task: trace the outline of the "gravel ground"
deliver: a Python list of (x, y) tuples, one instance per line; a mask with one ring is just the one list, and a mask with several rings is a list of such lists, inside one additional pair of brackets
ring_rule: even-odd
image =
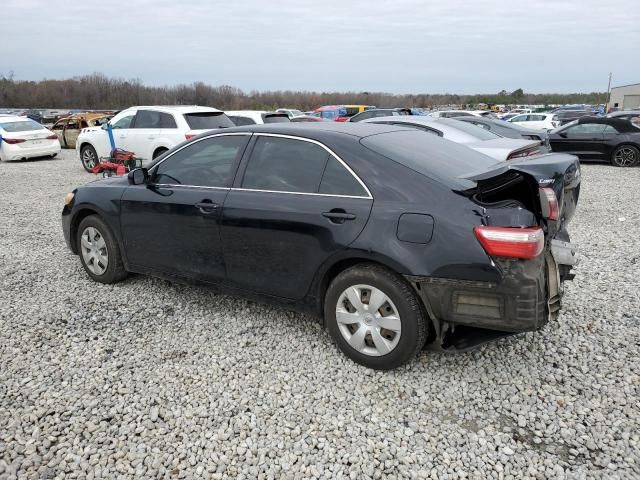
[(537, 478), (640, 478), (639, 334), (640, 330), (640, 169), (618, 169), (603, 165), (584, 165), (582, 197), (570, 231), (583, 252), (575, 281), (569, 284), (561, 317), (541, 332), (510, 337), (463, 355), (423, 353), (414, 363), (392, 372), (376, 372), (357, 365), (338, 352), (327, 333), (312, 319), (285, 310), (137, 275), (114, 287), (92, 283), (65, 246), (59, 222), (63, 194), (93, 177), (83, 171), (73, 151), (65, 151), (59, 160), (0, 164), (0, 478), (425, 478)]

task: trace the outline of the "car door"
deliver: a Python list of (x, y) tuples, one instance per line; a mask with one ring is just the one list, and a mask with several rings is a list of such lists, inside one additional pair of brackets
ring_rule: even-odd
[(300, 299), (305, 296), (316, 272), (324, 262), (354, 241), (366, 225), (372, 205), (372, 198), (367, 188), (343, 162), (322, 144), (309, 139), (269, 134), (254, 134), (250, 155), (245, 155), (234, 184), (224, 204), (221, 228), (224, 255), (228, 280), (236, 287), (264, 294), (293, 299)]
[(141, 185), (133, 185), (127, 188), (121, 200), (121, 227), (127, 261), (135, 271), (149, 271), (213, 282), (224, 281), (225, 273), (219, 227), (221, 209), (236, 171), (237, 165), (248, 142), (250, 134), (221, 134), (199, 139), (182, 147), (169, 155), (152, 168), (148, 183)]
[(589, 158), (598, 159), (602, 157), (604, 138), (603, 132), (604, 128), (604, 124), (600, 123), (580, 123), (568, 127), (552, 135), (551, 140), (551, 144), (553, 152), (564, 152), (577, 155), (581, 158)]
[(162, 112), (144, 109), (137, 110), (135, 117), (132, 122), (131, 128), (124, 132), (123, 144), (126, 145), (125, 149), (135, 153), (136, 157), (140, 158), (144, 161), (152, 160), (153, 148), (156, 139), (161, 133)]
[(64, 129), (63, 135), (66, 148), (75, 148), (76, 143), (80, 130), (80, 122), (81, 120), (77, 118), (74, 118), (69, 120)]
[[(135, 111), (129, 111), (125, 112), (122, 112), (113, 118), (109, 123), (111, 126), (116, 149), (117, 147), (125, 150), (129, 150), (129, 143), (128, 145), (129, 136), (136, 113)], [(107, 156), (111, 150), (111, 148), (106, 130), (99, 130), (104, 139), (99, 145), (94, 145), (97, 151), (99, 156)]]

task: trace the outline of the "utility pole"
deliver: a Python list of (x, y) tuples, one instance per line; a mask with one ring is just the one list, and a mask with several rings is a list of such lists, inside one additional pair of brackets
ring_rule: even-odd
[(607, 99), (605, 107), (605, 114), (608, 113), (609, 113), (610, 95), (611, 88), (612, 72), (610, 72), (609, 75), (608, 85), (607, 94)]

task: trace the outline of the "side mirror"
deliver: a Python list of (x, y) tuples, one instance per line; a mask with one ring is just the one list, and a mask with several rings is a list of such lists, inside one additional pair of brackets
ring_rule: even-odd
[(149, 174), (147, 168), (136, 168), (128, 173), (128, 178), (129, 184), (134, 185), (139, 185), (147, 183), (149, 180)]
[(108, 129), (108, 123), (108, 122), (101, 125), (101, 129), (106, 130)]

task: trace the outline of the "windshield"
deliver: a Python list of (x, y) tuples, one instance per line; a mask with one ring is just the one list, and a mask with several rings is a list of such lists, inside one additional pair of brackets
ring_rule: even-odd
[(501, 137), (481, 127), (468, 123), (450, 119), (443, 118), (437, 120), (438, 123), (442, 123), (448, 125), (464, 132), (480, 140), (492, 140), (497, 139)]
[(421, 131), (395, 131), (386, 133), (373, 135), (363, 138), (360, 143), (370, 149), (417, 172), (440, 181), (455, 189), (465, 189), (473, 187), (475, 183), (459, 177), (484, 169), (496, 164), (496, 160), (462, 145), (441, 138), (435, 135), (426, 135)]
[(208, 130), (220, 128), (234, 127), (235, 126), (231, 120), (222, 112), (200, 112), (196, 113), (188, 113), (183, 115), (187, 123), (192, 130)]
[(8, 122), (0, 123), (0, 127), (6, 132), (19, 132), (32, 131), (44, 129), (42, 125), (32, 120), (23, 120), (25, 121)]

